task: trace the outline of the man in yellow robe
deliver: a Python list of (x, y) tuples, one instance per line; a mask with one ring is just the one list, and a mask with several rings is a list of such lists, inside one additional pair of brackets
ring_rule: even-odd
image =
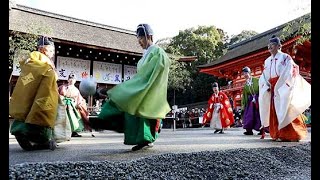
[(11, 134), (15, 136), (21, 148), (28, 151), (42, 149), (48, 149), (55, 150), (56, 144), (53, 138), (53, 130), (57, 114), (58, 101), (59, 95), (58, 96), (57, 77), (53, 61), (50, 59), (54, 57), (54, 44), (51, 38), (42, 36), (38, 42), (38, 51), (31, 52), (28, 59), (21, 60), (20, 63), (21, 72), (12, 95), (9, 107), (9, 114), (15, 119), (10, 130)]

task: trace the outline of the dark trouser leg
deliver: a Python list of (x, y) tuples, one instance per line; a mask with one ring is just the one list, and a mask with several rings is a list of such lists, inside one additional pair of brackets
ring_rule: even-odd
[(158, 136), (158, 132), (160, 124), (160, 120), (151, 119), (147, 119), (134, 116), (127, 113), (125, 113), (125, 122), (124, 131), (125, 137), (124, 144), (131, 145), (142, 144), (146, 143), (144, 142), (150, 143), (154, 142)]
[(264, 139), (265, 137), (265, 129), (266, 128), (262, 127), (259, 134), (258, 135), (260, 134), (261, 135), (260, 139)]
[(28, 151), (33, 150), (45, 149), (49, 149), (49, 148), (53, 150), (56, 148), (51, 145), (55, 145), (53, 138), (53, 131), (51, 128), (43, 127), (37, 125), (25, 123), (23, 121), (15, 120), (12, 125), (11, 128), (11, 134), (15, 136), (21, 148)]
[(112, 101), (109, 100), (105, 102), (99, 115), (97, 118), (90, 118), (89, 120), (91, 128), (98, 130), (104, 129), (107, 130), (112, 130), (121, 133), (125, 132), (124, 131), (124, 112), (120, 111)]
[(246, 129), (246, 132), (242, 133), (245, 135), (253, 135), (252, 129)]

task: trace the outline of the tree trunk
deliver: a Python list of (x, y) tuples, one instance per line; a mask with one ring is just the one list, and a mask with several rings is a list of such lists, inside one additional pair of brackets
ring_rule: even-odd
[(175, 90), (174, 88), (173, 101), (173, 105), (176, 105), (175, 100)]

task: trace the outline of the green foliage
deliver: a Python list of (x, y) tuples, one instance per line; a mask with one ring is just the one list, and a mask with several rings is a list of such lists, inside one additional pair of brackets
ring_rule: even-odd
[(23, 53), (35, 51), (37, 47), (37, 43), (38, 35), (43, 35), (50, 34), (51, 30), (47, 27), (40, 24), (30, 24), (27, 31), (28, 33), (24, 33), (16, 31), (10, 31), (9, 34), (9, 69), (12, 70), (14, 58), (17, 58), (17, 55), (21, 54), (21, 52), (25, 52)]
[(166, 50), (168, 52), (174, 54), (178, 53), (185, 56), (198, 56), (198, 61), (194, 65), (196, 66), (200, 64), (205, 64), (219, 57), (223, 54), (223, 48), (221, 48), (224, 44), (223, 42), (225, 34), (220, 30), (219, 30), (213, 26), (199, 26), (197, 29), (193, 28), (188, 29), (179, 32), (178, 36), (173, 37), (171, 42), (168, 46)]
[(220, 84), (219, 85), (223, 86), (227, 85), (227, 81), (223, 79), (218, 79), (214, 76), (202, 73), (200, 73), (191, 78), (193, 79), (192, 83), (188, 86), (185, 86), (185, 90), (179, 90), (174, 93), (174, 91), (169, 89), (168, 94), (168, 100), (171, 105), (173, 105), (175, 100), (175, 104), (180, 105), (184, 105), (192, 103), (201, 102), (207, 101), (213, 92), (212, 90), (212, 86), (211, 86), (213, 82), (217, 82)]
[(202, 101), (206, 101), (212, 92), (211, 85), (216, 79), (215, 77), (205, 74), (199, 73), (197, 66), (202, 64), (206, 64), (220, 57), (225, 53), (228, 36), (220, 29), (218, 29), (213, 26), (199, 26), (197, 29), (193, 28), (187, 29), (183, 31), (180, 31), (178, 35), (172, 38), (166, 46), (166, 52), (176, 55), (187, 56), (197, 56), (197, 61), (189, 63), (183, 62), (177, 62), (173, 63), (169, 78), (169, 85), (168, 98), (170, 103), (174, 103), (179, 105)]
[(162, 38), (164, 39), (160, 39), (154, 44), (156, 44), (160, 47), (164, 49), (167, 49), (168, 46), (172, 40), (172, 38)]
[(172, 63), (170, 67), (170, 72), (168, 82), (169, 89), (178, 90), (182, 90), (184, 91), (186, 86), (189, 86), (192, 80), (190, 77), (190, 73), (186, 68), (187, 64), (182, 62), (178, 62), (176, 59), (172, 60)]
[(258, 34), (256, 31), (247, 30), (243, 30), (240, 34), (232, 36), (229, 43), (228, 44), (229, 46), (240, 42), (250, 38)]
[(307, 14), (290, 22), (283, 28), (282, 33), (280, 37), (282, 39), (286, 39), (298, 36), (300, 36), (300, 37), (295, 43), (295, 45), (301, 44), (306, 41), (310, 41), (311, 43), (311, 13)]
[(36, 49), (36, 41), (37, 36), (35, 35), (27, 34), (23, 34), (19, 32), (13, 31), (9, 34), (9, 69), (12, 69), (13, 63), (14, 57), (15, 59), (15, 54), (19, 53), (22, 50), (32, 51)]

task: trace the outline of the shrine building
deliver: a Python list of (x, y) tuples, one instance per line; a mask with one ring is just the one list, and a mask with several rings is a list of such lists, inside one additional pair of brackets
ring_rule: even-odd
[[(76, 85), (78, 85), (82, 79), (91, 75), (96, 79), (97, 83), (107, 84), (108, 90), (115, 85), (129, 79), (136, 73), (136, 66), (138, 61), (142, 56), (143, 49), (138, 44), (135, 31), (128, 30), (87, 21), (57, 14), (17, 4), (9, 7), (9, 35), (15, 32), (30, 34), (34, 34), (35, 29), (41, 27), (49, 30), (48, 36), (52, 37), (55, 44), (55, 64), (59, 77), (58, 86), (66, 81), (68, 76), (71, 72), (75, 73), (77, 77), (77, 81)], [(10, 85), (14, 86), (20, 72), (18, 62), (14, 62)]]
[[(291, 55), (296, 64), (299, 65), (300, 74), (311, 84), (311, 41), (306, 40), (300, 44), (296, 43), (302, 35), (293, 36), (291, 35), (302, 27), (301, 19), (303, 23), (311, 23), (311, 15), (310, 13), (296, 19), (245, 40), (229, 47), (226, 54), (212, 62), (207, 64), (198, 66), (200, 73), (204, 73), (215, 76), (219, 78), (226, 78), (230, 83), (226, 86), (220, 87), (221, 90), (234, 100), (234, 107), (241, 108), (241, 101), (242, 91), (245, 81), (245, 80), (241, 73), (243, 67), (247, 66), (251, 69), (253, 77), (260, 77), (263, 67), (264, 62), (270, 55), (267, 46), (270, 38), (274, 35), (280, 37), (282, 45), (282, 51)], [(292, 27), (293, 33), (290, 35), (286, 35), (286, 31), (283, 30), (290, 24)], [(286, 38), (281, 38), (283, 36)]]

